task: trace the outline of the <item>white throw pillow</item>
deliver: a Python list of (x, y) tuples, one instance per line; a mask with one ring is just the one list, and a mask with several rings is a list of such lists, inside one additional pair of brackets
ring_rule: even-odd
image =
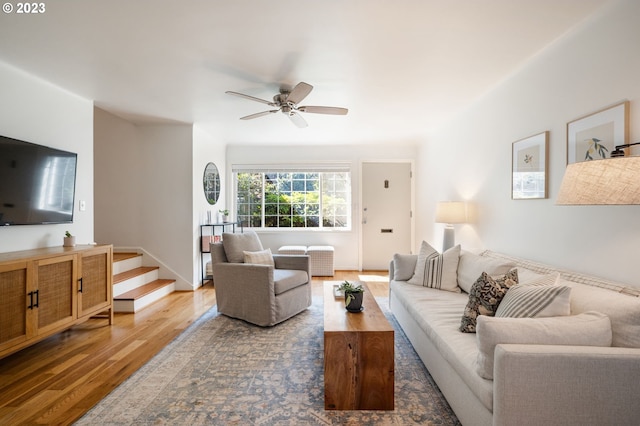
[(253, 252), (245, 251), (243, 252), (244, 256), (244, 263), (249, 264), (260, 264), (265, 265), (274, 266), (274, 262), (271, 250), (269, 248), (259, 251)]
[(484, 272), (493, 277), (500, 276), (507, 274), (510, 270), (516, 266), (515, 263), (502, 261), (482, 256), (466, 251), (462, 251), (460, 255), (457, 273), (458, 286), (467, 293), (469, 293), (473, 285), (481, 274)]
[(457, 273), (460, 250), (460, 244), (440, 254), (424, 240), (421, 246), (413, 276), (407, 282), (411, 284), (432, 288), (455, 292), (460, 292), (457, 282)]
[(554, 345), (591, 346), (611, 346), (612, 338), (611, 324), (608, 316), (598, 312), (591, 311), (574, 316), (539, 318), (502, 318), (483, 316), (477, 318), (476, 332), (479, 351), (477, 357), (477, 371), (480, 376), (486, 379), (493, 379), (494, 353), (497, 344), (531, 344)]

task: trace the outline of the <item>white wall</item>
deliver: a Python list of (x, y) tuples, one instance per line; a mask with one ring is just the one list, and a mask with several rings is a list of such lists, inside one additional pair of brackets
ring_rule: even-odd
[[(474, 201), (477, 212), (477, 223), (457, 227), (457, 240), (467, 247), (482, 247), (574, 270), (582, 271), (640, 287), (640, 266), (636, 254), (640, 246), (640, 206), (556, 206), (555, 202), (566, 164), (566, 123), (582, 116), (627, 99), (631, 102), (630, 127), (630, 142), (640, 141), (640, 53), (638, 49), (640, 2), (628, 0), (613, 3), (600, 14), (549, 47), (448, 125), (436, 132), (420, 150), (418, 165), (418, 191), (431, 194), (426, 198), (418, 198), (418, 212), (422, 220), (418, 225), (418, 244), (423, 238), (440, 246), (443, 228), (433, 223), (436, 200), (467, 199)], [(510, 194), (511, 154), (512, 142), (546, 130), (550, 131), (549, 152), (549, 199), (511, 201)]]
[(99, 205), (95, 220), (96, 240), (119, 247), (140, 247), (167, 268), (177, 280), (177, 288), (185, 290), (194, 287), (193, 244), (193, 165), (192, 125), (158, 124), (136, 125), (97, 108), (95, 116), (96, 184), (96, 195)]
[[(197, 287), (202, 281), (201, 267), (211, 259), (209, 254), (201, 255), (199, 243), (200, 233), (199, 225), (207, 223), (207, 212), (210, 211), (214, 222), (217, 222), (216, 218), (218, 211), (226, 209), (226, 179), (225, 144), (213, 135), (196, 125), (193, 129), (193, 209), (192, 213), (193, 233), (193, 281)], [(217, 204), (209, 205), (204, 195), (203, 179), (205, 166), (212, 161), (217, 167), (221, 177), (221, 191)]]
[[(91, 101), (84, 99), (25, 73), (0, 61), (0, 134), (6, 136), (77, 153), (78, 157), (76, 180), (75, 207), (74, 220), (73, 224), (33, 225), (6, 227), (0, 227), (0, 252), (4, 252), (62, 245), (64, 234), (67, 229), (77, 237), (77, 243), (89, 243), (94, 241), (93, 213), (93, 152), (92, 137), (93, 105)], [(78, 200), (85, 200), (87, 209), (82, 212), (78, 210)]]
[[(227, 151), (227, 177), (226, 182), (227, 194), (232, 195), (231, 184), (232, 180), (231, 173), (233, 164), (266, 164), (309, 163), (327, 161), (343, 162), (348, 160), (352, 164), (352, 229), (348, 231), (335, 231), (303, 230), (295, 229), (285, 232), (281, 230), (265, 230), (258, 233), (265, 248), (269, 248), (275, 252), (281, 245), (331, 245), (335, 247), (334, 261), (336, 269), (347, 270), (358, 270), (361, 263), (360, 243), (361, 224), (360, 193), (360, 163), (364, 161), (383, 160), (413, 160), (416, 156), (416, 147), (410, 143), (390, 143), (386, 145), (330, 146), (308, 145), (301, 142), (301, 146), (228, 146)], [(227, 205), (232, 206), (230, 199)]]

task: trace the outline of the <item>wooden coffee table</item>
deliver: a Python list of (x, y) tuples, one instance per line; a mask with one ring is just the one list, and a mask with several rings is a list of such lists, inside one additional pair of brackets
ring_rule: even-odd
[(336, 298), (333, 291), (333, 286), (341, 282), (324, 282), (324, 364), (325, 410), (394, 410), (394, 331), (377, 304), (374, 297), (365, 284), (361, 283), (365, 289), (363, 301), (364, 310), (359, 313), (350, 313), (345, 310), (344, 297)]

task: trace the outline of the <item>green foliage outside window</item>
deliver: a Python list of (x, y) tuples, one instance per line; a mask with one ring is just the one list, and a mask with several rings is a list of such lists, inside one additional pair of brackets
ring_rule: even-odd
[(348, 228), (350, 224), (350, 172), (297, 172), (293, 173), (236, 173), (238, 220), (246, 227), (287, 228)]

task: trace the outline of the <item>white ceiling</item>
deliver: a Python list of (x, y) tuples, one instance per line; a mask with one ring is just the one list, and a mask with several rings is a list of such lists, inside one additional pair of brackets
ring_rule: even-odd
[[(38, 15), (1, 14), (0, 19), (0, 60), (94, 102), (97, 106), (136, 122), (160, 121), (196, 123), (226, 143), (259, 144), (319, 143), (328, 144), (389, 143), (413, 143), (423, 140), (430, 131), (511, 74), (526, 61), (611, 0), (266, 0), (58, 0), (45, 2), (46, 12)], [(284, 115), (275, 114), (249, 121), (238, 121), (239, 117), (271, 108), (265, 105), (225, 94), (227, 89), (270, 100), (282, 85), (290, 87), (302, 80), (315, 87), (302, 104), (348, 107), (348, 116), (304, 115), (310, 127), (298, 130)]]

